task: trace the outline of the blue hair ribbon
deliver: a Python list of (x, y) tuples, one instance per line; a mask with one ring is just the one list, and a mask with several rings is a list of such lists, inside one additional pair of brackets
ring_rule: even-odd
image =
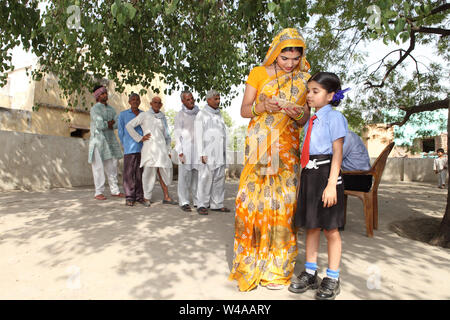
[(338, 90), (334, 95), (332, 99), (332, 102), (336, 102), (342, 100), (344, 97), (344, 93), (350, 90), (352, 88), (347, 88), (343, 90)]

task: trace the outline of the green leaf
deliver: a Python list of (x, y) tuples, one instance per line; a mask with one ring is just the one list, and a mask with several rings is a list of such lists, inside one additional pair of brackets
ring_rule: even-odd
[(122, 13), (118, 13), (117, 18), (117, 22), (118, 20), (119, 25), (124, 25), (126, 20), (126, 18)]
[(409, 34), (406, 30), (404, 33), (403, 31), (400, 35), (400, 39), (403, 41), (401, 42), (406, 42), (409, 38)]
[(407, 16), (409, 16), (411, 12), (410, 13), (411, 8), (409, 3), (407, 1), (405, 2), (404, 3), (404, 10)]
[(268, 4), (268, 8), (270, 12), (275, 12), (276, 8), (277, 8), (277, 4), (276, 4), (273, 2), (269, 2)]
[(387, 19), (391, 19), (397, 16), (397, 12), (390, 10), (388, 10), (383, 13), (383, 17)]
[(177, 5), (178, 1), (172, 0), (172, 2), (165, 7), (165, 11), (166, 15), (170, 15), (174, 13), (177, 8)]
[(406, 23), (406, 20), (404, 19), (399, 19), (396, 21), (395, 30), (397, 34), (401, 32), (401, 30), (402, 32)]
[(112, 16), (115, 17), (117, 16), (117, 13), (118, 7), (116, 3), (114, 3), (113, 5), (112, 3), (111, 10)]
[(126, 3), (125, 6), (126, 7), (128, 12), (128, 16), (130, 19), (130, 20), (134, 18), (136, 14), (137, 10), (133, 6), (131, 3)]

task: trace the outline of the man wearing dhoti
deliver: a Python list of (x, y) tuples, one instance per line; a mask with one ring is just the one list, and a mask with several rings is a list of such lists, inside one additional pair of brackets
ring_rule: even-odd
[(105, 172), (108, 179), (108, 183), (110, 187), (111, 195), (115, 197), (126, 197), (119, 191), (117, 176), (117, 159), (123, 158), (123, 154), (113, 130), (117, 129), (117, 116), (114, 108), (107, 104), (108, 96), (107, 89), (103, 86), (96, 86), (93, 91), (97, 103), (90, 109), (90, 134), (88, 162), (92, 164), (92, 169), (95, 187), (95, 199), (100, 200), (107, 200), (103, 193), (105, 188)]
[(187, 212), (191, 211), (190, 202), (190, 193), (192, 193), (193, 205), (197, 205), (198, 160), (195, 141), (194, 126), (195, 117), (199, 111), (198, 107), (194, 105), (194, 99), (192, 93), (188, 91), (181, 92), (182, 110), (175, 116), (174, 123), (174, 129), (175, 149), (178, 155), (179, 164), (178, 167), (178, 199), (181, 209)]
[[(150, 204), (154, 185), (158, 171), (159, 171), (161, 178), (166, 186), (170, 185), (172, 181), (172, 163), (169, 156), (170, 144), (170, 140), (166, 140), (166, 130), (162, 118), (158, 118), (154, 116), (154, 112), (149, 111), (141, 113), (136, 117), (127, 123), (126, 128), (132, 138), (137, 142), (143, 141), (143, 146), (141, 152), (141, 162), (140, 166), (144, 168), (142, 179), (145, 200)], [(141, 125), (144, 136), (140, 135), (134, 128)]]
[(226, 148), (226, 127), (222, 116), (219, 109), (220, 101), (220, 94), (214, 90), (210, 90), (206, 96), (207, 104), (198, 114), (195, 121), (195, 137), (197, 144), (197, 151), (201, 162), (198, 167), (198, 188), (197, 192), (198, 204), (197, 212), (201, 215), (208, 215), (208, 206), (214, 211), (227, 212), (231, 211), (224, 206), (225, 184)]
[[(162, 102), (160, 97), (155, 96), (150, 103), (151, 107), (149, 111), (154, 117), (162, 121), (164, 128), (164, 136), (169, 152), (169, 157), (171, 157), (170, 153), (171, 147), (171, 139), (168, 125), (166, 117), (164, 113), (160, 111), (162, 107)], [(168, 187), (164, 182), (161, 176), (160, 170), (158, 168), (157, 173), (157, 177), (160, 183), (164, 195), (163, 204), (171, 204), (175, 205), (178, 204), (176, 201), (172, 200), (169, 194)]]

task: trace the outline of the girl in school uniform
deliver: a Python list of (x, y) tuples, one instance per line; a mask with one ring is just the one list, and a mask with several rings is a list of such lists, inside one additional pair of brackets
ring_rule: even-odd
[[(344, 226), (344, 188), (340, 174), (344, 139), (347, 134), (348, 126), (346, 118), (338, 111), (334, 110), (331, 106), (337, 106), (347, 90), (342, 91), (340, 80), (335, 74), (327, 72), (318, 72), (308, 80), (307, 103), (310, 108), (315, 109), (315, 113), (304, 127), (305, 137), (300, 161), (302, 166), (300, 187), (295, 218), (295, 226), (306, 228), (306, 260), (305, 269), (298, 277), (293, 279), (288, 290), (295, 293), (302, 293), (309, 289), (318, 289), (315, 298), (321, 300), (333, 300), (340, 291), (339, 268), (341, 253), (341, 240), (338, 228)], [(322, 229), (328, 242), (328, 268), (325, 276), (319, 287), (317, 272), (317, 262), (320, 234)]]

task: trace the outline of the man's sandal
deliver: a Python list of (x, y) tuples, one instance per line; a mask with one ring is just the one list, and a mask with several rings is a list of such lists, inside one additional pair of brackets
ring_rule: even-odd
[(191, 212), (192, 210), (190, 206), (188, 205), (190, 204), (186, 204), (182, 206), (181, 205), (181, 209), (186, 212)]
[(225, 212), (231, 212), (231, 210), (225, 207), (223, 207), (219, 209), (211, 209), (212, 211)]
[(96, 195), (95, 198), (97, 200), (106, 200), (107, 198), (102, 194), (98, 194), (100, 195)]
[(203, 215), (208, 215), (208, 209), (204, 207), (199, 207), (197, 210), (198, 214)]
[(147, 200), (148, 199), (144, 199), (142, 200), (136, 201), (140, 204), (145, 207), (150, 207), (151, 205), (151, 201)]
[(110, 195), (113, 197), (118, 197), (122, 198), (125, 197), (125, 194), (120, 192), (119, 193), (114, 195), (115, 194)]
[(177, 202), (173, 200), (163, 200), (162, 202), (163, 204), (178, 205), (178, 202)]

